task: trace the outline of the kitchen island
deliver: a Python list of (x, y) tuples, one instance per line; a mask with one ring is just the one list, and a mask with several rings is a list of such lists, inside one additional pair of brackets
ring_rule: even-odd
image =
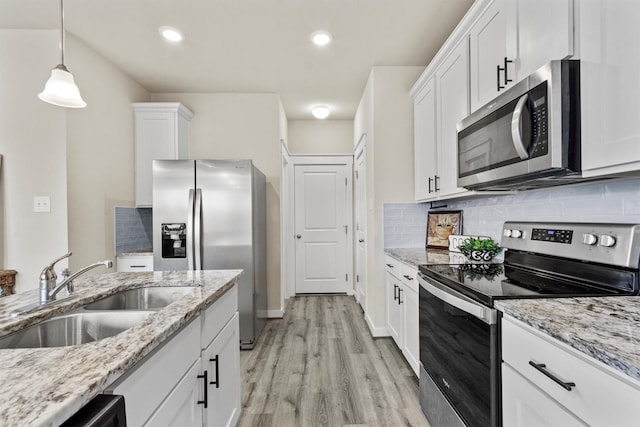
[(37, 290), (6, 297), (0, 300), (0, 335), (5, 335), (123, 290), (151, 286), (197, 286), (197, 291), (181, 298), (152, 314), (141, 323), (114, 336), (90, 343), (67, 347), (0, 350), (0, 388), (3, 398), (0, 402), (0, 419), (3, 426), (53, 426), (62, 423), (93, 398), (191, 321), (233, 287), (242, 270), (124, 273), (111, 273), (84, 277), (76, 281), (76, 290), (73, 297), (57, 303), (46, 309), (12, 318), (8, 313), (38, 300)]

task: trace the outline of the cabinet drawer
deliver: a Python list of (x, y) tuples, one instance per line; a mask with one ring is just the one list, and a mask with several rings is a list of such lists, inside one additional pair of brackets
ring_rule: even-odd
[(202, 324), (201, 331), (201, 349), (205, 349), (220, 332), (238, 310), (238, 293), (237, 284), (236, 284), (202, 313), (201, 320)]
[(385, 269), (392, 274), (397, 277), (400, 277), (400, 266), (402, 263), (396, 259), (388, 255), (385, 255)]
[(418, 270), (406, 264), (402, 263), (400, 265), (400, 278), (404, 285), (413, 291), (418, 292), (418, 282), (417, 278)]
[(117, 272), (153, 271), (153, 255), (143, 256), (117, 256)]
[[(519, 321), (506, 316), (502, 319), (502, 360), (540, 389), (589, 425), (599, 425), (611, 427), (637, 425), (638, 421), (637, 403), (640, 399), (640, 388), (632, 386), (634, 380), (630, 377), (623, 380), (623, 376), (605, 365)], [(528, 363), (545, 364), (545, 369), (563, 382), (572, 382), (576, 385), (569, 391), (558, 384)]]

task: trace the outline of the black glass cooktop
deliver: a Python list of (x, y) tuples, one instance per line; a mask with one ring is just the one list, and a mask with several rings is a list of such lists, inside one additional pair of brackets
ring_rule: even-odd
[(422, 265), (418, 268), (424, 276), (435, 280), (491, 307), (495, 299), (512, 299), (558, 297), (633, 295), (638, 293), (638, 271), (583, 264), (560, 262), (556, 259), (533, 257), (527, 254), (526, 259), (513, 255), (508, 263), (430, 264)]

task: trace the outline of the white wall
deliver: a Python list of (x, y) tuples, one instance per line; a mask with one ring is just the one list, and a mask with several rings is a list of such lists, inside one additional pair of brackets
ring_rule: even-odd
[(291, 154), (352, 154), (353, 150), (353, 120), (290, 120), (288, 127), (288, 149)]
[[(50, 105), (39, 100), (36, 95), (42, 90), (52, 68), (59, 62), (59, 32), (55, 30), (0, 30), (0, 154), (4, 155), (3, 167), (0, 173), (0, 200), (2, 204), (2, 263), (1, 268), (18, 270), (16, 292), (37, 288), (39, 273), (47, 263), (70, 250), (74, 253), (68, 265), (74, 270), (92, 262), (114, 258), (114, 204), (132, 205), (133, 201), (133, 120), (130, 102), (148, 100), (148, 92), (110, 63), (72, 36), (67, 34), (66, 61), (88, 105), (86, 109), (70, 110)], [(32, 213), (33, 196), (51, 196), (51, 213)], [(64, 267), (67, 262), (61, 262), (57, 269)]]
[[(107, 259), (115, 260), (114, 224), (115, 206), (134, 206), (134, 123), (131, 102), (149, 101), (149, 92), (111, 63), (73, 36), (68, 36), (66, 40), (66, 60), (87, 104), (87, 108), (67, 111), (67, 172), (69, 249), (74, 253), (70, 260), (71, 270), (76, 270), (88, 264)], [(94, 273), (101, 273), (106, 270), (99, 268)]]
[(386, 329), (384, 267), (384, 203), (409, 202), (413, 200), (413, 102), (409, 94), (409, 90), (424, 69), (423, 67), (373, 67), (354, 120), (353, 145), (357, 144), (362, 134), (367, 134), (367, 294), (367, 320), (372, 328)]
[(267, 185), (267, 274), (268, 310), (281, 310), (280, 255), (280, 174), (281, 170), (280, 141), (285, 130), (281, 114), (281, 107), (279, 95), (273, 94), (196, 94), (173, 93), (169, 94), (151, 94), (151, 101), (180, 101), (195, 113), (191, 123), (191, 154), (194, 159), (253, 159), (256, 166), (266, 175)]
[[(52, 30), (12, 30), (0, 29), (0, 153), (4, 156), (0, 177), (0, 201), (2, 213), (1, 236), (2, 255), (0, 268), (18, 270), (16, 292), (37, 287), (39, 273), (46, 263), (67, 252), (67, 202), (65, 141), (66, 137), (65, 110), (40, 101), (36, 96), (42, 90), (52, 68), (59, 62), (59, 32)], [(51, 196), (51, 213), (33, 213), (33, 196)]]

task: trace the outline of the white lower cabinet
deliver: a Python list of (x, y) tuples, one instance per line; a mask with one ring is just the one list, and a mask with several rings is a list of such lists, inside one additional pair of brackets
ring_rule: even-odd
[(233, 426), (237, 423), (240, 412), (241, 395), (239, 377), (240, 369), (239, 346), (239, 317), (237, 312), (232, 319), (202, 353), (202, 370), (208, 373), (207, 378), (208, 396), (208, 406), (204, 413), (204, 426)]
[(619, 372), (557, 340), (517, 320), (505, 315), (502, 320), (502, 391), (503, 425), (511, 427), (546, 426), (592, 426), (625, 427), (639, 425), (637, 403), (640, 399), (640, 382)]
[(169, 340), (141, 361), (106, 389), (106, 393), (124, 395), (128, 426), (179, 426), (183, 427), (198, 426), (235, 426), (241, 412), (240, 399), (239, 329), (237, 298), (237, 285), (233, 287)]
[(419, 342), (418, 293), (417, 270), (389, 256), (385, 256), (385, 279), (387, 294), (386, 300), (387, 316), (387, 328), (391, 336), (416, 375), (419, 376)]
[(156, 427), (189, 426), (203, 426), (203, 416), (202, 403), (197, 403), (204, 401), (203, 381), (204, 376), (201, 372), (200, 360), (198, 359), (191, 367), (182, 379), (144, 425)]

